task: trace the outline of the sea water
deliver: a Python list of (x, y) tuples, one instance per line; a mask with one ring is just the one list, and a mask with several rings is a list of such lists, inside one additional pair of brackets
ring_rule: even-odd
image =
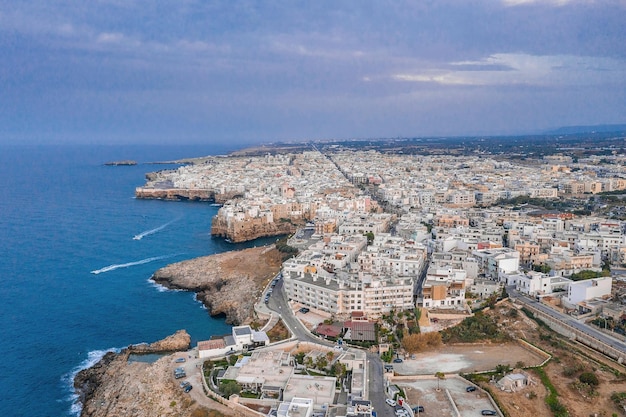
[[(145, 184), (145, 173), (177, 166), (144, 164), (148, 162), (223, 153), (232, 149), (207, 146), (0, 146), (0, 416), (76, 416), (80, 411), (72, 386), (72, 380), (77, 371), (97, 362), (107, 350), (117, 350), (132, 344), (159, 340), (181, 329), (186, 329), (192, 337), (192, 343), (231, 331), (223, 318), (212, 318), (190, 292), (168, 291), (148, 281), (154, 270), (173, 262), (250, 246), (254, 244), (235, 245), (210, 237), (211, 220), (218, 208), (207, 203), (134, 199), (134, 188)], [(130, 159), (140, 162), (135, 166), (104, 166), (103, 162)]]

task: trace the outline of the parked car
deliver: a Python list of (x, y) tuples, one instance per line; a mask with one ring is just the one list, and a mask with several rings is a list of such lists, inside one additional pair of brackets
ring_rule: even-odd
[(394, 407), (396, 406), (396, 402), (394, 400), (387, 398), (385, 401), (389, 406)]
[(188, 381), (184, 381), (180, 383), (180, 387), (183, 388), (184, 388), (189, 385), (190, 385), (190, 382)]
[(299, 309), (300, 312), (304, 314), (308, 313), (310, 310), (310, 309), (306, 307), (303, 307)]
[(191, 391), (193, 387), (192, 387), (191, 383), (190, 385), (188, 385), (184, 388), (184, 392), (187, 393)]
[(395, 358), (394, 360), (393, 358), (393, 363), (401, 363), (404, 361), (400, 358)]
[(481, 415), (486, 416), (493, 416), (497, 415), (496, 411), (492, 410), (482, 410), (481, 413)]
[(412, 409), (414, 413), (419, 413), (417, 412), (421, 413), (424, 412), (424, 407), (420, 405), (420, 406), (413, 407)]
[(183, 357), (180, 357), (176, 359), (175, 362), (176, 363), (183, 363), (187, 360)]
[(476, 387), (472, 386), (467, 386), (466, 388), (466, 392), (472, 392), (476, 391)]

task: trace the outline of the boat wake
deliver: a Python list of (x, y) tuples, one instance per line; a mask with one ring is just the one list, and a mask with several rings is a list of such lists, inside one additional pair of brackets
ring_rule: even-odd
[(74, 380), (76, 376), (80, 371), (92, 367), (102, 359), (106, 353), (111, 352), (119, 353), (122, 350), (118, 348), (112, 348), (105, 350), (96, 350), (89, 352), (87, 358), (65, 375), (63, 375), (61, 379), (63, 383), (71, 393), (67, 399), (71, 404), (70, 409), (70, 414), (77, 417), (81, 415), (82, 407), (79, 396), (76, 392), (74, 386)]
[(160, 231), (164, 229), (176, 221), (180, 219), (178, 218), (175, 219), (156, 228), (145, 231), (138, 234), (133, 237), (133, 240), (140, 240), (144, 237), (151, 235)]
[(181, 254), (171, 254), (162, 256), (146, 258), (138, 261), (130, 262), (122, 264), (118, 264), (110, 265), (100, 269), (91, 271), (92, 274), (99, 274), (112, 271), (117, 269), (130, 267), (133, 266), (140, 265), (148, 263), (155, 261), (170, 258)]

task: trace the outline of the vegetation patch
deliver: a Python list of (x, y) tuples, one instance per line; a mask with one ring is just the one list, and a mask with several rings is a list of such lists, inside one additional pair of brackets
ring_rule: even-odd
[(545, 400), (546, 403), (552, 412), (555, 417), (565, 417), (570, 416), (566, 408), (558, 399), (558, 394), (556, 389), (550, 380), (543, 368), (536, 368), (536, 371), (539, 375), (544, 386), (545, 386), (549, 393)]
[(478, 312), (472, 317), (468, 317), (456, 326), (446, 329), (441, 332), (442, 340), (445, 343), (462, 343), (475, 342), (483, 340), (489, 340), (502, 342), (511, 340), (511, 337), (500, 329), (495, 319), (489, 315), (482, 312)]
[(275, 342), (287, 339), (290, 337), (289, 331), (280, 319), (275, 326), (267, 332), (268, 337), (272, 343)]

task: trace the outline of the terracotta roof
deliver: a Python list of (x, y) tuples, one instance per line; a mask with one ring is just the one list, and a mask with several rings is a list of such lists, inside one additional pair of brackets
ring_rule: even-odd
[(204, 350), (209, 350), (216, 349), (225, 348), (226, 346), (224, 339), (212, 339), (214, 340), (199, 341), (197, 345), (198, 345), (198, 349), (199, 351)]
[(336, 337), (340, 334), (341, 334), (342, 329), (340, 325), (337, 325), (320, 323), (315, 330), (318, 334), (330, 337)]

